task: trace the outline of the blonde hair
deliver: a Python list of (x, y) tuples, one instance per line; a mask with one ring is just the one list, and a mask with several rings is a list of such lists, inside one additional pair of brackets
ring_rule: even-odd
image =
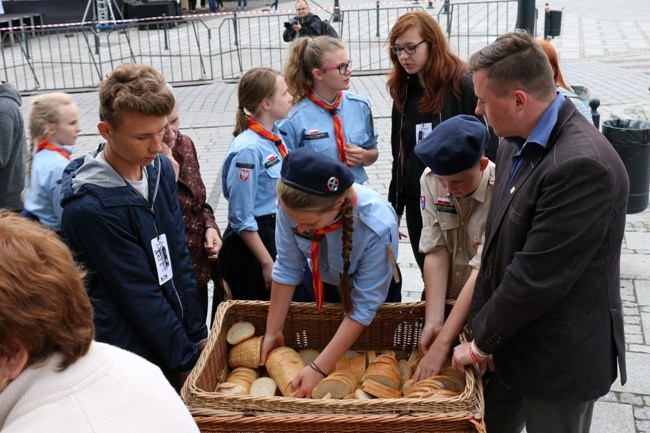
[(253, 115), (257, 114), (261, 105), (266, 98), (270, 98), (276, 93), (277, 77), (282, 74), (274, 69), (266, 67), (252, 68), (242, 76), (239, 81), (237, 90), (238, 100), (238, 107), (236, 113), (236, 124), (232, 135), (237, 136), (247, 129), (247, 125), (246, 110)]
[(28, 352), (28, 366), (46, 359), (55, 352), (62, 354), (62, 360), (58, 368), (62, 371), (86, 354), (95, 335), (92, 307), (83, 282), (85, 274), (77, 265), (70, 251), (54, 232), (17, 214), (7, 211), (0, 211), (0, 266), (0, 354), (0, 358), (16, 352), (22, 344)]
[(64, 105), (75, 104), (73, 97), (63, 92), (54, 92), (40, 95), (35, 97), (32, 102), (29, 120), (29, 128), (30, 138), (32, 142), (45, 137), (48, 134), (46, 130), (49, 125), (58, 124), (61, 118), (59, 108)]
[(290, 94), (294, 97), (294, 105), (298, 103), (308, 95), (314, 84), (314, 80), (312, 74), (313, 69), (319, 68), (324, 65), (324, 60), (327, 54), (339, 50), (345, 50), (345, 46), (340, 39), (329, 36), (318, 36), (313, 38), (305, 37), (301, 37), (294, 40), (291, 45), (284, 74)]
[(343, 219), (342, 242), (343, 246), (342, 253), (344, 268), (338, 287), (344, 311), (349, 314), (353, 309), (351, 295), (351, 287), (349, 275), (350, 259), (351, 251), (353, 246), (352, 241), (354, 217), (354, 207), (353, 203), (354, 189), (350, 188), (337, 195), (327, 196), (321, 196), (305, 192), (288, 185), (282, 181), (279, 181), (276, 188), (278, 200), (286, 207), (291, 209), (305, 212), (322, 213), (332, 210), (336, 202), (342, 198), (344, 199), (340, 214)]

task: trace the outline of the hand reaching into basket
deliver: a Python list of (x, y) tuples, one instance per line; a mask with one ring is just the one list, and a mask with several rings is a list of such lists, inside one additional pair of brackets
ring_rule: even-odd
[(264, 337), (261, 351), (260, 362), (260, 366), (265, 366), (269, 352), (277, 347), (284, 346), (284, 336), (282, 330), (278, 331), (280, 332), (274, 334), (267, 332)]
[(323, 375), (309, 366), (307, 366), (301, 370), (291, 383), (291, 390), (296, 391), (295, 397), (302, 398), (311, 398), (311, 394), (313, 390), (324, 377)]
[(440, 341), (440, 339), (436, 339), (432, 345), (429, 348), (425, 355), (421, 358), (413, 375), (413, 384), (423, 379), (434, 376), (439, 374), (444, 367), (449, 357), (451, 346)]

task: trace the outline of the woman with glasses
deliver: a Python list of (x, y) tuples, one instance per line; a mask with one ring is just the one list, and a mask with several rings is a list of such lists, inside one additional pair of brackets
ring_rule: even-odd
[(291, 387), (296, 397), (310, 397), (313, 389), (319, 381), (334, 370), (337, 362), (357, 339), (363, 330), (372, 322), (379, 307), (385, 302), (401, 302), (401, 285), (396, 260), (398, 244), (397, 218), (390, 204), (372, 189), (354, 183), (354, 177), (346, 165), (308, 148), (302, 148), (289, 153), (282, 166), (277, 187), (278, 206), (276, 232), (277, 259), (274, 266), (271, 298), (261, 356), (264, 364), (271, 349), (284, 345), (283, 328), (296, 286), (302, 282), (304, 266), (309, 262), (313, 272), (312, 279), (315, 307), (319, 312), (324, 302), (340, 303), (345, 314), (334, 336), (310, 365), (303, 368), (293, 380)]
[(351, 73), (351, 62), (343, 44), (339, 39), (328, 36), (319, 36), (314, 38), (298, 38), (291, 45), (285, 72), (288, 88), (294, 99), (294, 106), (285, 120), (280, 123), (279, 128), (285, 143), (290, 150), (302, 147), (308, 147), (347, 165), (351, 170), (357, 183), (364, 183), (368, 178), (363, 167), (373, 164), (378, 159), (377, 138), (369, 102), (366, 98), (349, 92)]
[[(390, 57), (393, 67), (388, 77), (387, 86), (393, 100), (391, 142), (393, 160), (391, 181), (389, 188), (389, 199), (400, 219), (405, 210), (409, 241), (418, 265), (423, 275), (425, 288), (430, 277), (424, 264), (424, 255), (419, 252), (420, 235), (422, 230), (420, 179), (425, 167), (414, 152), (414, 148), (442, 121), (459, 114), (474, 114), (477, 100), (474, 94), (472, 82), (464, 62), (451, 51), (437, 22), (425, 11), (403, 13), (395, 23), (389, 35)], [(492, 160), (497, 147), (489, 146), (486, 155)]]

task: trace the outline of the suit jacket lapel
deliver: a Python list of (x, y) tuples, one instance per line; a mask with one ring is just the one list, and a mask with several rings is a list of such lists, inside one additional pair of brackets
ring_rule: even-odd
[[(488, 250), (497, 231), (513, 199), (541, 161), (545, 153), (545, 149), (535, 144), (530, 143), (529, 146), (534, 146), (528, 152), (525, 160), (515, 177), (510, 187), (506, 192), (507, 183), (512, 164), (512, 156), (514, 152), (514, 148), (501, 160), (503, 171), (496, 181), (492, 199), (493, 211), (491, 218), (490, 231), (486, 240), (484, 250), (484, 254)], [(506, 157), (507, 161), (503, 161)]]

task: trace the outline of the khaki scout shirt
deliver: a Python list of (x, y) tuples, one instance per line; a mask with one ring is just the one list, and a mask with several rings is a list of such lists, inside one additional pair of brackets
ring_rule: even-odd
[(419, 246), (419, 251), (424, 254), (432, 252), (438, 248), (445, 247), (450, 255), (450, 266), (446, 298), (456, 299), (472, 271), (479, 268), (484, 233), (495, 176), (495, 165), (490, 161), (484, 172), (479, 186), (471, 196), (464, 198), (459, 198), (450, 194), (440, 184), (428, 168), (424, 172), (420, 180), (421, 188), (421, 207), (423, 226)]

